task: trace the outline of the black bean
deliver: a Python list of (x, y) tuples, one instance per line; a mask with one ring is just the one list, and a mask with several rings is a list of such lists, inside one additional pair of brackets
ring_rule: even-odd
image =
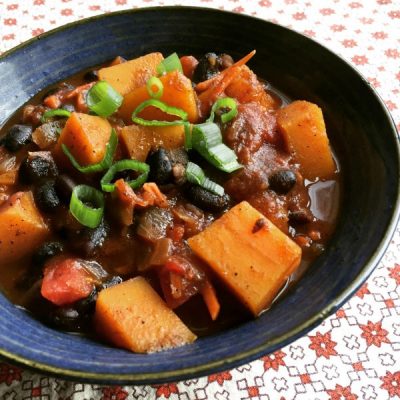
[(63, 243), (56, 241), (49, 241), (51, 242), (46, 242), (39, 247), (34, 254), (32, 258), (32, 263), (34, 268), (42, 268), (45, 262), (49, 259), (63, 252), (64, 251), (64, 247)]
[(96, 70), (89, 70), (89, 71), (85, 73), (83, 77), (85, 81), (90, 82), (99, 80), (98, 79), (98, 71)]
[(81, 316), (87, 316), (91, 315), (94, 311), (95, 310), (95, 306), (98, 295), (98, 290), (94, 287), (92, 291), (89, 295), (89, 296), (81, 300), (77, 301), (74, 305), (74, 309), (76, 309)]
[(279, 194), (285, 194), (289, 192), (293, 187), (296, 183), (296, 175), (293, 171), (286, 169), (282, 170), (279, 170), (269, 177), (269, 187), (274, 191)]
[(46, 181), (35, 187), (34, 194), (35, 202), (39, 209), (45, 212), (49, 212), (53, 211), (58, 207), (59, 207), (61, 203), (56, 191), (55, 187), (55, 183), (52, 179), (48, 181)]
[(234, 64), (234, 61), (232, 57), (228, 54), (222, 53), (224, 54), (220, 54), (218, 58), (220, 67), (222, 70), (228, 68)]
[(160, 148), (155, 151), (151, 153), (148, 157), (146, 161), (150, 167), (150, 171), (148, 180), (154, 182), (158, 184), (166, 184), (172, 180), (172, 165), (170, 160), (168, 154), (164, 148)]
[(194, 71), (192, 80), (197, 83), (203, 81), (207, 80), (219, 73), (219, 67), (218, 56), (214, 53), (208, 53), (199, 59), (199, 62)]
[(11, 127), (1, 141), (1, 144), (5, 146), (10, 152), (16, 152), (26, 145), (30, 143), (32, 138), (32, 127), (28, 125), (16, 124)]
[(172, 165), (180, 164), (186, 167), (187, 164), (189, 160), (189, 158), (188, 154), (186, 150), (182, 148), (176, 148), (178, 149), (173, 149), (167, 150), (167, 153)]
[(61, 329), (68, 331), (79, 331), (83, 324), (81, 316), (76, 308), (70, 307), (58, 307), (51, 311), (48, 316), (49, 323), (54, 326)]
[(313, 218), (312, 214), (309, 210), (302, 208), (301, 208), (294, 210), (290, 210), (288, 214), (289, 220), (289, 222), (293, 225), (300, 225), (312, 222)]
[(221, 196), (213, 193), (199, 186), (195, 185), (187, 185), (185, 189), (185, 193), (188, 199), (196, 206), (205, 211), (216, 212), (220, 212), (224, 210), (228, 205), (230, 200), (228, 195)]
[(103, 245), (110, 232), (110, 228), (107, 222), (103, 219), (98, 227), (94, 228), (85, 228), (80, 232), (78, 240), (75, 242), (79, 243), (79, 249), (85, 257), (89, 257), (94, 256), (98, 249), (100, 249)]
[(36, 183), (44, 178), (55, 178), (58, 174), (58, 170), (53, 158), (52, 157), (50, 152), (39, 152), (35, 153), (30, 153), (29, 155), (22, 163), (19, 170), (19, 176), (22, 183), (29, 184)]
[(57, 193), (60, 199), (64, 201), (65, 203), (69, 204), (73, 189), (77, 185), (76, 183), (72, 178), (65, 174), (60, 174), (56, 179), (55, 185)]

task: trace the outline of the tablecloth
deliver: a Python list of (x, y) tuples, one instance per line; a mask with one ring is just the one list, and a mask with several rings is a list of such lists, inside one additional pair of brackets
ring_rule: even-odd
[[(373, 274), (352, 299), (333, 315), (307, 335), (278, 351), (235, 369), (201, 378), (157, 386), (103, 386), (68, 382), (38, 374), (4, 363), (0, 363), (0, 399), (15, 400), (69, 399), (74, 400), (92, 399), (113, 400), (136, 399), (208, 399), (223, 400), (232, 399), (295, 400), (326, 399), (367, 400), (400, 398), (400, 231), (398, 227), (390, 246)], [(399, 0), (323, 0), (200, 0), (186, 1), (164, 0), (87, 0), (0, 0), (0, 53), (32, 37), (66, 23), (110, 11), (157, 5), (190, 5), (218, 8), (251, 15), (278, 23), (308, 35), (346, 58), (364, 74), (381, 95), (400, 130), (400, 4)]]

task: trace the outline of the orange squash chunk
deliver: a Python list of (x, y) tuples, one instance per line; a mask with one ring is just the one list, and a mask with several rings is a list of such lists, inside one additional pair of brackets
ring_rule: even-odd
[[(190, 122), (196, 122), (198, 118), (198, 113), (195, 93), (190, 80), (178, 71), (173, 71), (160, 77), (164, 87), (163, 94), (159, 100), (164, 102), (169, 105), (182, 109), (188, 113), (188, 118)], [(132, 113), (140, 103), (150, 98), (145, 85), (132, 91), (128, 94), (124, 96), (124, 100), (118, 112), (122, 119), (127, 123), (132, 123)], [(170, 121), (175, 120), (179, 117), (169, 115), (153, 107), (148, 107), (141, 112), (139, 116), (145, 119), (165, 120)]]
[(295, 162), (300, 165), (300, 171), (305, 178), (312, 180), (316, 178), (329, 179), (335, 174), (336, 166), (331, 151), (322, 112), (318, 106), (312, 103), (305, 101), (296, 101), (277, 111), (277, 122), (279, 131), (283, 134), (285, 140), (289, 151), (291, 152)]
[(123, 96), (124, 96), (135, 89), (144, 85), (149, 78), (157, 74), (156, 68), (163, 59), (162, 53), (155, 52), (132, 60), (108, 67), (102, 68), (98, 72), (99, 80), (107, 81), (113, 88)]
[(18, 192), (13, 195), (4, 203), (0, 206), (0, 258), (3, 263), (13, 262), (31, 254), (47, 237), (49, 233), (49, 229), (35, 205), (32, 192)]
[(301, 260), (301, 248), (282, 232), (270, 221), (248, 203), (244, 201), (234, 207), (200, 233), (188, 240), (188, 244), (195, 254), (207, 262), (219, 277), (233, 292), (246, 307), (256, 316), (265, 309), (269, 307), (288, 277), (298, 266)]
[(139, 353), (147, 353), (180, 346), (194, 341), (196, 337), (166, 304), (143, 277), (138, 277), (101, 291), (96, 302), (95, 323), (97, 330), (103, 337), (115, 345)]
[(275, 100), (266, 92), (262, 83), (258, 79), (255, 73), (249, 69), (246, 65), (240, 67), (239, 72), (233, 79), (224, 92), (227, 96), (236, 98), (240, 104), (244, 104), (252, 102), (255, 102), (260, 104), (268, 110), (275, 110), (278, 106)]
[(107, 144), (110, 138), (112, 128), (109, 122), (105, 119), (97, 116), (93, 116), (86, 114), (73, 112), (68, 119), (64, 128), (62, 131), (54, 150), (54, 155), (59, 162), (63, 165), (69, 165), (70, 162), (62, 151), (61, 145), (65, 144), (69, 149), (72, 154), (79, 163), (84, 166), (100, 162), (103, 158), (105, 154)]
[(124, 147), (126, 152), (131, 159), (135, 159), (141, 161), (145, 161), (149, 152), (161, 146), (167, 149), (173, 149), (181, 147), (184, 145), (184, 129), (182, 125), (159, 127), (150, 127), (134, 125), (130, 125), (123, 128), (120, 134), (120, 140)]

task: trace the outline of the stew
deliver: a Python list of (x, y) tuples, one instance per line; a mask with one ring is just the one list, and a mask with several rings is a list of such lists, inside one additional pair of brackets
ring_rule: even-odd
[(83, 334), (135, 352), (151, 352), (191, 343), (198, 336), (209, 335), (260, 315), (296, 282), (314, 259), (323, 251), (335, 226), (339, 203), (340, 171), (330, 146), (321, 109), (308, 101), (290, 101), (265, 81), (259, 79), (246, 63), (255, 55), (255, 50), (236, 62), (227, 54), (208, 53), (200, 57), (171, 55), (165, 58), (161, 53), (153, 53), (128, 61), (120, 57), (101, 67), (85, 71), (39, 94), (13, 116), (1, 129), (0, 150), (0, 286), (9, 299), (54, 328)]

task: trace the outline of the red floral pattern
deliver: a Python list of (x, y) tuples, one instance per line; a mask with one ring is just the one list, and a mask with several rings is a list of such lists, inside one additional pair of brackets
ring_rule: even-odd
[(22, 378), (22, 371), (21, 369), (11, 365), (5, 363), (1, 363), (0, 366), (0, 384), (4, 383), (8, 386), (9, 386), (15, 381), (19, 382)]
[(102, 400), (124, 400), (128, 397), (128, 393), (119, 386), (114, 386), (116, 387), (106, 387), (102, 389), (102, 393), (103, 395), (101, 399)]
[(368, 346), (374, 345), (380, 348), (382, 343), (390, 343), (387, 337), (388, 331), (382, 328), (382, 322), (380, 321), (376, 323), (373, 323), (369, 320), (367, 325), (359, 324), (362, 331), (361, 335), (366, 341)]
[(212, 374), (208, 376), (208, 383), (217, 382), (221, 387), (225, 381), (227, 381), (232, 380), (232, 376), (230, 372), (228, 371), (227, 371), (220, 373)]
[(330, 400), (355, 400), (359, 397), (358, 396), (352, 393), (350, 387), (344, 387), (338, 384), (334, 388), (336, 389), (329, 390), (328, 388), (327, 392), (330, 397)]
[[(180, 400), (184, 399), (237, 400), (313, 400), (377, 400), (400, 397), (400, 235), (398, 231), (378, 268), (347, 304), (307, 335), (270, 355), (232, 370), (214, 374), (202, 378), (156, 386), (103, 386), (71, 383), (37, 374), (0, 362), (0, 400), (42, 400), (46, 399), (69, 400), (99, 399), (103, 400), (158, 399)], [(182, 4), (212, 7), (253, 15), (290, 27), (324, 44), (356, 66), (379, 92), (393, 116), (396, 125), (400, 130), (400, 0), (253, 0), (59, 0), (0, 0), (0, 54), (25, 40), (63, 24), (101, 13), (147, 6)]]
[(281, 366), (285, 366), (284, 357), (287, 355), (281, 350), (274, 352), (273, 354), (262, 357), (261, 360), (263, 361), (265, 370), (272, 369), (276, 371), (278, 371), (279, 367)]
[(381, 387), (387, 391), (391, 397), (395, 396), (400, 397), (400, 371), (393, 373), (389, 372), (385, 373), (387, 374), (381, 378), (382, 382), (382, 383)]
[(162, 397), (162, 396), (168, 399), (169, 399), (171, 395), (180, 393), (176, 384), (172, 383), (172, 384), (159, 385), (153, 386), (157, 389), (156, 392), (156, 396), (158, 397)]
[(310, 335), (309, 336), (311, 343), (308, 347), (316, 352), (317, 357), (324, 357), (328, 360), (331, 356), (335, 356), (338, 354), (335, 348), (335, 346), (338, 344), (331, 339), (331, 334), (332, 333), (328, 332), (323, 335), (319, 332), (316, 332), (316, 336)]

